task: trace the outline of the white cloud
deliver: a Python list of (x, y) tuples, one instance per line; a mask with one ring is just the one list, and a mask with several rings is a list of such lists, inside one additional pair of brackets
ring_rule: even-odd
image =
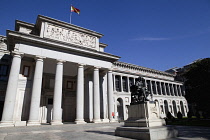
[(149, 41), (157, 41), (168, 40), (172, 40), (169, 38), (163, 38), (149, 37), (140, 37), (142, 38), (137, 38), (132, 40), (136, 40)]

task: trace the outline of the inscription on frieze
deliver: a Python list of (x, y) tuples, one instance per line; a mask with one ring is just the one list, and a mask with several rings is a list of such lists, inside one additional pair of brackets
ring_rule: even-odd
[(93, 36), (80, 32), (79, 32), (65, 28), (64, 28), (47, 23), (45, 23), (45, 31), (43, 36), (44, 38), (48, 38), (65, 42), (73, 44), (90, 48), (95, 49), (96, 49), (96, 40), (97, 38)]

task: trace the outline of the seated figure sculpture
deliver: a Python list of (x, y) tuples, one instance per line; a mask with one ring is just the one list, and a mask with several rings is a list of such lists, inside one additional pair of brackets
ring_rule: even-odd
[(142, 77), (138, 77), (140, 78), (136, 80), (135, 85), (133, 85), (130, 87), (131, 91), (131, 105), (143, 103), (147, 101), (149, 101), (148, 96), (150, 93), (147, 89), (143, 84), (143, 79)]

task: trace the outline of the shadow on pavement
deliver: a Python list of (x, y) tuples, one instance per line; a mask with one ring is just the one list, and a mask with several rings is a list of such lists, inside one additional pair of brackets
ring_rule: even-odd
[(208, 127), (191, 127), (193, 126), (189, 127), (190, 126), (186, 127), (182, 126), (177, 126), (177, 128), (179, 132), (179, 137), (188, 138), (195, 138), (193, 139), (198, 138), (200, 138), (209, 140), (210, 138), (210, 128)]
[(87, 132), (94, 133), (103, 134), (115, 136), (115, 133), (114, 132), (110, 132), (98, 131), (84, 131)]

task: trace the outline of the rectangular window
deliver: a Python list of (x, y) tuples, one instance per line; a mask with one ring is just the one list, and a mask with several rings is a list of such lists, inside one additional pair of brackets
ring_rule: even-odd
[(22, 76), (23, 75), (25, 77), (29, 77), (30, 71), (30, 66), (28, 66), (24, 65), (23, 68)]
[(134, 79), (133, 78), (129, 78), (129, 84), (130, 86), (134, 85)]
[(166, 90), (167, 95), (170, 95), (169, 90), (169, 86), (168, 88), (169, 84), (167, 83), (165, 84)]
[(167, 94), (165, 92), (164, 83), (161, 83), (162, 91), (163, 95)]
[(120, 78), (121, 77), (117, 76), (115, 78), (115, 83), (116, 91), (120, 91)]
[(8, 65), (0, 65), (0, 76), (7, 76), (8, 70)]
[(73, 81), (67, 81), (67, 87), (65, 88), (69, 89), (73, 89)]
[(48, 98), (48, 105), (53, 105), (53, 98)]
[(147, 82), (147, 86), (148, 92), (149, 90), (151, 94), (152, 92), (150, 82), (149, 80), (145, 81)]
[(152, 81), (152, 86), (153, 94), (157, 94), (156, 91), (155, 83), (156, 82)]
[(55, 84), (55, 80), (54, 79), (50, 79), (50, 89), (53, 89)]
[(127, 78), (126, 77), (122, 77), (123, 90), (123, 91), (127, 92)]
[(9, 67), (8, 65), (0, 65), (0, 80), (3, 80), (4, 81), (8, 79), (8, 75)]
[(161, 94), (160, 82), (158, 82), (156, 83), (157, 87), (158, 93), (160, 96)]

